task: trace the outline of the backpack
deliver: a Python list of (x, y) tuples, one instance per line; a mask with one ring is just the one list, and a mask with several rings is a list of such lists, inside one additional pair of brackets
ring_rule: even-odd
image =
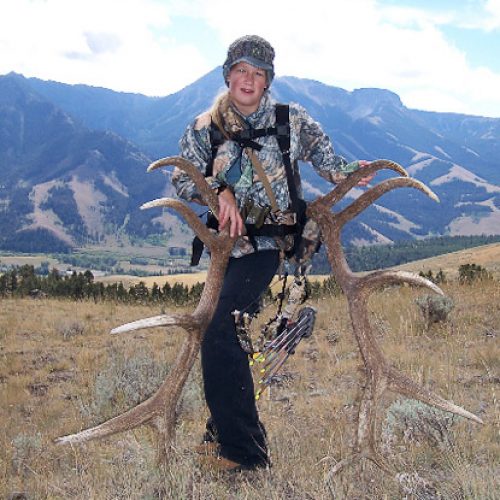
[[(283, 237), (290, 234), (294, 235), (294, 247), (285, 254), (288, 259), (298, 252), (301, 240), (300, 236), (306, 222), (306, 203), (298, 195), (297, 185), (300, 184), (300, 175), (296, 164), (292, 165), (290, 157), (290, 131), (289, 106), (285, 104), (276, 104), (275, 108), (276, 116), (276, 126), (257, 129), (245, 129), (231, 136), (231, 140), (235, 141), (242, 147), (249, 147), (258, 151), (263, 147), (253, 139), (268, 136), (276, 136), (281, 151), (287, 179), (287, 183), (290, 196), (291, 208), (296, 215), (296, 223), (292, 226), (280, 224), (267, 224), (259, 226), (252, 224), (246, 224), (247, 235), (255, 247), (255, 236), (278, 236)], [(213, 163), (219, 147), (226, 139), (216, 124), (212, 122), (210, 129), (211, 159), (206, 165), (205, 177), (213, 176)], [(192, 266), (198, 264), (203, 250), (203, 242), (196, 236), (193, 241), (193, 248), (191, 262)], [(218, 222), (214, 215), (209, 212), (206, 224), (209, 228), (218, 229)]]

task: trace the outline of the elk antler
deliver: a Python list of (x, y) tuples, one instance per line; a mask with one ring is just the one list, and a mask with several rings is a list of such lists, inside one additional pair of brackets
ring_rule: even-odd
[[(314, 201), (308, 208), (307, 214), (317, 222), (320, 228), (333, 275), (341, 287), (347, 299), (354, 334), (365, 366), (366, 380), (359, 405), (357, 431), (353, 454), (337, 463), (330, 471), (329, 478), (354, 461), (367, 458), (386, 471), (391, 473), (391, 468), (377, 450), (376, 443), (377, 414), (379, 402), (385, 391), (389, 390), (472, 420), (479, 423), (483, 423), (481, 419), (464, 409), (440, 397), (424, 387), (416, 383), (391, 365), (384, 356), (373, 333), (369, 320), (367, 306), (370, 293), (377, 288), (388, 284), (407, 283), (428, 288), (436, 293), (444, 295), (440, 288), (430, 281), (417, 275), (400, 271), (376, 271), (362, 277), (354, 275), (348, 266), (341, 244), (340, 233), (344, 225), (386, 192), (399, 187), (410, 187), (418, 189), (433, 199), (439, 201), (436, 195), (428, 188), (417, 180), (410, 178), (402, 166), (387, 160), (378, 160), (355, 172), (328, 194)], [(382, 169), (390, 169), (403, 176), (384, 181), (363, 194), (346, 208), (336, 214), (332, 213), (332, 206), (341, 200), (345, 194), (363, 178)]]
[[(175, 413), (178, 401), (187, 378), (197, 356), (204, 332), (214, 314), (221, 288), (225, 271), (234, 240), (228, 236), (227, 231), (217, 234), (210, 232), (190, 207), (178, 200), (165, 198), (151, 201), (143, 205), (141, 209), (156, 207), (168, 207), (176, 210), (185, 218), (195, 233), (205, 244), (211, 252), (211, 257), (205, 285), (198, 305), (191, 314), (163, 315), (142, 319), (123, 325), (112, 330), (111, 334), (120, 334), (140, 329), (167, 326), (181, 326), (187, 332), (187, 337), (182, 346), (173, 367), (157, 391), (148, 399), (124, 413), (96, 426), (74, 434), (57, 438), (55, 443), (62, 444), (80, 443), (102, 438), (147, 424), (153, 427), (159, 435), (158, 444), (159, 460), (167, 460), (170, 447), (175, 435)], [(186, 172), (194, 182), (202, 198), (214, 214), (218, 213), (218, 198), (208, 185), (203, 175), (188, 161), (180, 157), (170, 157), (159, 160), (148, 167), (148, 172), (165, 165), (174, 165)]]

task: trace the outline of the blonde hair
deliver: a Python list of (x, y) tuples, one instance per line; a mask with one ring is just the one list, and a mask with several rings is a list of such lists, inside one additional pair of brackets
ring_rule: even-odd
[(230, 133), (240, 130), (244, 128), (242, 118), (236, 113), (234, 111), (231, 106), (231, 101), (228, 90), (227, 90), (217, 96), (211, 108), (210, 113), (211, 118), (214, 124), (219, 128), (226, 139), (230, 139)]

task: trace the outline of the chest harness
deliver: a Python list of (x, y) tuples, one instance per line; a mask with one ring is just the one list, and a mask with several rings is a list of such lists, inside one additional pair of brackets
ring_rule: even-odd
[[(230, 135), (229, 139), (237, 143), (242, 148), (248, 148), (252, 162), (264, 186), (273, 207), (260, 207), (246, 206), (243, 211), (242, 216), (244, 220), (252, 213), (255, 217), (255, 223), (245, 223), (246, 234), (255, 248), (255, 236), (277, 237), (294, 236), (293, 248), (286, 253), (286, 257), (291, 257), (298, 251), (301, 233), (306, 221), (305, 211), (306, 207), (305, 201), (299, 198), (297, 186), (300, 181), (299, 173), (296, 163), (292, 164), (290, 156), (290, 131), (289, 106), (284, 104), (275, 104), (276, 126), (257, 129), (249, 128)], [(259, 151), (264, 147), (254, 139), (270, 136), (276, 136), (285, 169), (290, 200), (290, 207), (294, 215), (294, 224), (288, 224), (280, 223), (278, 216), (276, 223), (264, 224), (265, 219), (270, 215), (272, 219), (272, 208), (277, 208), (275, 198), (263, 169), (252, 150)], [(219, 148), (226, 139), (220, 129), (212, 121), (210, 129), (211, 158), (206, 167), (205, 177), (213, 176), (213, 163)], [(193, 241), (191, 265), (198, 265), (203, 251), (203, 242), (196, 236)], [(218, 229), (218, 221), (210, 211), (207, 216), (207, 227), (214, 229)]]
[[(291, 139), (290, 134), (289, 105), (275, 104), (275, 126), (258, 129), (249, 128), (233, 134), (228, 137), (246, 151), (267, 193), (271, 206), (263, 207), (244, 206), (242, 216), (245, 221), (249, 215), (253, 215), (254, 223), (245, 223), (246, 234), (256, 248), (255, 236), (282, 237), (293, 234), (293, 247), (285, 253), (285, 258), (298, 257), (301, 252), (302, 232), (306, 223), (306, 203), (298, 195), (300, 176), (296, 162), (292, 165), (290, 154)], [(258, 378), (255, 399), (260, 399), (262, 392), (271, 384), (279, 370), (303, 338), (309, 337), (313, 332), (316, 310), (311, 307), (298, 308), (307, 299), (306, 286), (306, 266), (299, 266), (289, 291), (285, 293), (286, 275), (284, 279), (282, 292), (278, 295), (279, 304), (276, 315), (261, 327), (259, 337), (252, 341), (251, 325), (258, 313), (250, 314), (245, 311), (233, 310), (237, 337), (241, 347), (249, 356), (250, 365), (256, 367)], [(254, 139), (276, 135), (285, 170), (290, 201), (293, 223), (280, 223), (280, 214), (272, 189), (262, 166), (254, 153), (264, 147)], [(219, 148), (227, 139), (218, 127), (212, 121), (210, 129), (211, 158), (206, 167), (205, 177), (211, 177), (213, 173), (213, 164)], [(203, 251), (203, 242), (196, 236), (193, 242), (191, 265), (197, 265)], [(218, 229), (218, 221), (212, 213), (208, 212), (206, 225), (210, 228)], [(268, 216), (274, 222), (264, 223)], [(286, 299), (286, 307), (282, 306)]]

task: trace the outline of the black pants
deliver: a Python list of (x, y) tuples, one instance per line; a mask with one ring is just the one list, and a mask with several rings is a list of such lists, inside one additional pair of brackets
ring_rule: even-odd
[(205, 333), (201, 349), (205, 396), (211, 414), (211, 418), (207, 427), (209, 434), (215, 434), (221, 448), (222, 456), (246, 466), (266, 465), (268, 460), (265, 431), (259, 419), (254, 396), (254, 387), (247, 354), (241, 348), (237, 339), (234, 318), (231, 313), (236, 309), (250, 313), (257, 312), (261, 294), (266, 290), (277, 270), (279, 263), (279, 252), (273, 250), (257, 252), (240, 258), (231, 258), (228, 265), (220, 298), (212, 321)]

